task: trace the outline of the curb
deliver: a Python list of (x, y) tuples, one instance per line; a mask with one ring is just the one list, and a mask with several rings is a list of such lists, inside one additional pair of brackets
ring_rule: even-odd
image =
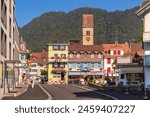
[(14, 97), (16, 97), (24, 93), (28, 90), (29, 85), (27, 85), (25, 89), (23, 89), (25, 90), (17, 93), (14, 93)]

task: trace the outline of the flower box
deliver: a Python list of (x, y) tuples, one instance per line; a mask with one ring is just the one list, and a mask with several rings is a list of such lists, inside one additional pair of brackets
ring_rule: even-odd
[(56, 48), (54, 48), (54, 50), (59, 50)]
[(69, 70), (72, 70), (72, 68), (69, 68)]

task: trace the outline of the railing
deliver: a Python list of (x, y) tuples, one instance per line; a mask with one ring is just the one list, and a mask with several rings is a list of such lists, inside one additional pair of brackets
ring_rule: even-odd
[(143, 42), (150, 42), (150, 32), (144, 32), (143, 35)]
[(144, 66), (149, 66), (150, 68), (150, 55), (146, 55), (145, 57), (144, 55)]

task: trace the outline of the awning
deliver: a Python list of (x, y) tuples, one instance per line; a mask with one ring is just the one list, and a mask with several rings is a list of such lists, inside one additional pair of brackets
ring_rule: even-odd
[(120, 68), (120, 72), (121, 74), (128, 73), (143, 73), (143, 67), (134, 67), (132, 68)]
[(104, 75), (104, 73), (100, 72), (94, 72), (96, 73), (88, 72), (70, 72), (67, 74), (72, 75)]
[(54, 68), (53, 67), (52, 72), (54, 72), (58, 73), (65, 72), (64, 68)]

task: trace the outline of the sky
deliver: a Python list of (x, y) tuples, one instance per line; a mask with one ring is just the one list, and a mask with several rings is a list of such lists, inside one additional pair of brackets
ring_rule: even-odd
[(97, 8), (104, 9), (108, 11), (123, 10), (129, 9), (134, 7), (140, 5), (142, 0), (15, 0), (16, 6), (16, 12), (15, 10), (18, 26), (21, 27), (22, 27), (31, 21), (32, 19), (37, 17), (41, 15), (46, 12), (53, 11), (61, 11), (68, 12), (81, 7), (86, 7)]

